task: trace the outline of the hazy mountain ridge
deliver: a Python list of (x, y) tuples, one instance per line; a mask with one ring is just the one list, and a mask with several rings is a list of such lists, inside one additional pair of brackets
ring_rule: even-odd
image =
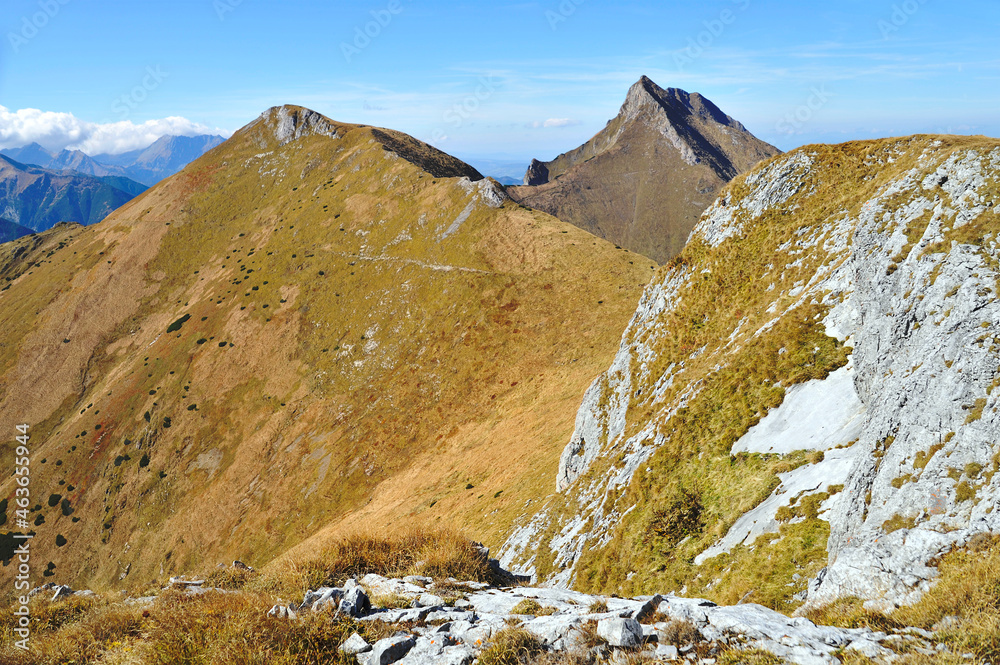
[(543, 210), (621, 246), (662, 263), (679, 253), (701, 213), (711, 204), (719, 190), (735, 176), (781, 151), (755, 138), (746, 128), (699, 94), (672, 88), (662, 89), (645, 76), (632, 86), (618, 115), (587, 143), (548, 162), (533, 161), (521, 186), (508, 190), (515, 200)]
[(5, 219), (0, 219), (0, 243), (6, 243), (34, 232), (30, 229)]
[(123, 177), (98, 177), (63, 171), (55, 171), (22, 164), (0, 154), (0, 217), (35, 232), (46, 230), (62, 222), (74, 222), (87, 225), (99, 222), (114, 210), (145, 190), (145, 186)]
[(65, 149), (55, 154), (36, 143), (21, 148), (0, 150), (2, 154), (23, 163), (54, 170), (67, 170), (100, 177), (109, 176), (121, 176), (151, 186), (181, 170), (186, 165), (223, 141), (223, 137), (205, 135), (196, 137), (176, 136), (163, 136), (147, 147), (115, 155), (109, 154), (88, 155), (82, 151)]

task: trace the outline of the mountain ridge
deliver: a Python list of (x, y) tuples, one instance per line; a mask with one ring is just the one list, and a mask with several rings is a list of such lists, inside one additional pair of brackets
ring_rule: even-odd
[(0, 217), (35, 232), (46, 230), (61, 222), (75, 222), (87, 225), (97, 223), (114, 210), (145, 190), (146, 186), (122, 177), (95, 177), (68, 171), (55, 171), (21, 163), (0, 154)]
[(788, 613), (856, 596), (871, 611), (887, 611), (919, 600), (939, 575), (934, 562), (999, 529), (992, 508), (997, 492), (995, 357), (1000, 314), (995, 310), (997, 202), (1000, 197), (1000, 141), (983, 137), (916, 136), (907, 138), (808, 146), (765, 163), (733, 181), (701, 219), (682, 255), (657, 272), (624, 336), (616, 362), (592, 384), (577, 415), (576, 430), (562, 454), (555, 498), (525, 514), (502, 550), (503, 565), (551, 584), (625, 593), (656, 587), (679, 589), (726, 604), (752, 593), (754, 601)]
[(220, 136), (204, 135), (195, 137), (179, 136), (163, 136), (147, 147), (115, 155), (109, 154), (89, 155), (79, 150), (64, 149), (54, 154), (37, 143), (13, 149), (2, 149), (0, 153), (22, 163), (58, 171), (71, 171), (99, 177), (115, 176), (128, 178), (149, 186), (175, 173), (188, 163), (225, 140)]
[[(39, 521), (32, 551), (51, 560), (60, 576), (97, 588), (131, 586), (220, 556), (263, 565), (293, 548), (308, 551), (375, 514), (388, 523), (448, 520), (489, 541), (556, 469), (562, 439), (571, 431), (574, 406), (600, 364), (613, 356), (617, 335), (603, 325), (624, 326), (651, 271), (626, 253), (550, 216), (515, 205), (492, 179), (471, 180), (463, 163), (398, 132), (331, 121), (298, 106), (275, 107), (173, 176), (130, 202), (96, 227), (63, 227), (0, 247), (0, 274), (6, 275), (0, 309), (8, 334), (0, 343), (0, 422), (29, 421), (37, 457), (49, 460), (32, 468), (34, 486), (70, 502), (31, 512)], [(457, 175), (436, 177), (417, 163)], [(49, 387), (29, 400), (29, 384)], [(54, 545), (57, 534), (74, 544), (70, 549)]]

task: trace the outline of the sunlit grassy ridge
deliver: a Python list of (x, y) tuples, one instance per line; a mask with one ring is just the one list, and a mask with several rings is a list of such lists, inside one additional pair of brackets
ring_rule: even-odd
[[(789, 182), (800, 181), (786, 201), (765, 208), (759, 216), (738, 208), (730, 225), (741, 229), (735, 238), (712, 247), (696, 234), (678, 258), (660, 270), (653, 282), (678, 288), (666, 309), (626, 335), (625, 344), (643, 350), (633, 354), (624, 440), (650, 430), (664, 439), (627, 488), (609, 494), (602, 513), (617, 515), (610, 528), (589, 542), (574, 567), (577, 587), (628, 594), (686, 590), (690, 594), (732, 604), (744, 598), (787, 612), (795, 607), (792, 596), (805, 588), (806, 579), (825, 565), (828, 526), (813, 515), (782, 527), (781, 532), (695, 567), (693, 558), (723, 536), (739, 517), (760, 503), (779, 483), (778, 475), (808, 461), (804, 452), (789, 456), (731, 455), (732, 445), (770, 410), (780, 404), (787, 386), (824, 376), (845, 364), (850, 350), (826, 334), (823, 319), (838, 297), (825, 301), (828, 291), (803, 299), (802, 290), (821, 267), (834, 268), (847, 258), (846, 230), (836, 224), (858, 216), (864, 203), (913, 168), (927, 174), (958, 151), (994, 149), (997, 142), (980, 138), (920, 136), (831, 146), (809, 146), (760, 166), (755, 172), (801, 157), (804, 165), (786, 175)], [(541, 579), (559, 571), (551, 541), (593, 497), (588, 489), (621, 467), (617, 449), (598, 459), (569, 492), (550, 503), (546, 530), (535, 563)], [(995, 230), (996, 214), (986, 214), (971, 232), (964, 227), (948, 233), (948, 241), (981, 243), (985, 226)], [(747, 177), (739, 177), (722, 193), (722, 200), (735, 207), (754, 191)], [(612, 398), (607, 388), (597, 410), (607, 415)], [(603, 385), (612, 387), (618, 377), (608, 374)], [(916, 224), (909, 237), (920, 237)]]
[[(235, 557), (261, 565), (299, 543), (306, 554), (346, 526), (441, 520), (469, 527), (471, 535), (496, 545), (526, 500), (546, 495), (580, 395), (609, 358), (651, 272), (646, 262), (541, 213), (508, 202), (497, 208), (484, 204), (470, 181), (437, 177), (387, 149), (393, 145), (434, 171), (455, 168), (449, 157), (394, 132), (336, 124), (339, 139), (311, 134), (281, 146), (273, 136), (273, 112), (95, 227), (55, 230), (24, 256), (5, 255), (3, 274), (21, 273), (0, 296), (5, 337), (0, 358), (0, 432), (24, 421), (32, 426), (34, 519), (39, 567), (53, 561), (55, 579), (105, 588)], [(66, 511), (45, 501), (56, 492), (69, 501)], [(6, 482), (0, 495), (13, 496), (13, 484)]]

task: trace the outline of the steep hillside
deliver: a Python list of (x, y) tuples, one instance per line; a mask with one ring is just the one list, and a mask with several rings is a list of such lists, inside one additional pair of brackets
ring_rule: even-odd
[[(547, 495), (580, 398), (592, 378), (608, 364), (651, 272), (644, 261), (542, 213), (521, 208), (466, 164), (398, 132), (338, 123), (296, 106), (271, 109), (226, 142), (93, 227), (66, 226), (0, 246), (0, 326), (0, 433), (31, 425), (33, 565), (65, 581), (98, 587), (145, 585), (151, 578), (237, 558), (259, 567), (294, 546), (309, 552), (343, 529), (403, 523), (447, 524), (495, 545), (526, 502)], [(7, 530), (15, 526), (13, 479), (0, 484)], [(4, 437), (0, 452), (12, 455), (12, 438)]]
[(95, 224), (114, 210), (145, 190), (146, 186), (122, 177), (101, 178), (70, 172), (54, 171), (23, 164), (0, 155), (0, 217), (36, 232), (46, 230), (61, 222), (74, 222), (82, 224)]
[(771, 160), (730, 185), (703, 217), (682, 255), (658, 272), (624, 335), (617, 359), (588, 390), (555, 480), (560, 496), (528, 510), (504, 549), (504, 562), (556, 584), (628, 593), (672, 589), (731, 603), (747, 599), (785, 611), (846, 596), (871, 600), (874, 607), (911, 602), (930, 587), (940, 556), (989, 532), (1000, 532), (998, 427), (1000, 324), (997, 204), (1000, 200), (1000, 142), (991, 139), (919, 136), (912, 138), (807, 147)]
[(672, 88), (662, 89), (645, 76), (631, 88), (618, 116), (586, 144), (549, 162), (534, 161), (525, 176), (524, 186), (508, 189), (513, 199), (547, 212), (625, 248), (663, 263), (679, 253), (702, 212), (712, 203), (724, 185), (759, 162), (780, 152), (755, 137), (742, 125), (699, 94)]

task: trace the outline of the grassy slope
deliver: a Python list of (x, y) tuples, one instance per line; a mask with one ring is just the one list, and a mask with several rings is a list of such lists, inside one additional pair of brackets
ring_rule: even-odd
[[(94, 227), (59, 229), (4, 250), (4, 274), (19, 275), (0, 296), (0, 319), (7, 334), (0, 347), (0, 432), (24, 421), (32, 426), (33, 480), (36, 568), (52, 561), (57, 580), (108, 588), (127, 570), (126, 584), (142, 584), (151, 577), (236, 557), (259, 565), (322, 530), (330, 535), (344, 524), (375, 528), (412, 520), (442, 521), (495, 544), (524, 502), (549, 492), (560, 449), (572, 430), (575, 408), (586, 386), (607, 362), (650, 274), (649, 266), (569, 225), (510, 203), (497, 210), (478, 204), (456, 233), (440, 237), (471, 200), (456, 179), (438, 178), (385, 151), (371, 127), (340, 126), (341, 140), (309, 135), (281, 148), (258, 122)], [(5, 480), (0, 496), (13, 497), (13, 483)], [(321, 536), (299, 551), (321, 548)], [(440, 159), (431, 152), (411, 158)], [(57, 534), (70, 544), (56, 547)]]
[[(610, 499), (621, 513), (634, 506), (612, 531), (607, 547), (590, 547), (577, 563), (578, 587), (631, 594), (686, 589), (689, 594), (732, 604), (744, 597), (783, 610), (791, 609), (790, 596), (804, 588), (806, 578), (824, 565), (828, 525), (815, 518), (788, 525), (765, 546), (741, 548), (696, 567), (693, 558), (727, 532), (738, 517), (762, 501), (778, 485), (777, 475), (807, 461), (803, 452), (788, 457), (729, 454), (733, 443), (782, 400), (785, 386), (823, 376), (845, 363), (848, 350), (824, 333), (825, 307), (810, 303), (787, 312), (775, 326), (751, 340), (776, 314), (767, 311), (776, 300), (776, 313), (786, 311), (796, 300), (785, 294), (798, 283), (808, 281), (821, 264), (845, 258), (822, 250), (833, 229), (824, 225), (846, 215), (857, 216), (861, 206), (886, 184), (913, 167), (926, 149), (933, 158), (920, 168), (930, 168), (958, 150), (996, 148), (995, 139), (921, 136), (909, 138), (801, 148), (813, 156), (814, 164), (805, 185), (792, 198), (755, 219), (745, 216), (742, 236), (712, 249), (697, 238), (654, 279), (662, 281), (681, 269), (692, 275), (678, 295), (681, 306), (668, 311), (652, 326), (638, 330), (656, 350), (645, 382), (637, 381), (639, 367), (635, 367), (625, 438), (635, 435), (652, 420), (667, 439), (622, 495)], [(555, 516), (546, 538), (553, 536), (562, 519), (578, 508), (572, 492), (551, 504)], [(685, 364), (662, 401), (652, 402), (653, 387), (669, 366)], [(952, 232), (956, 240), (978, 239), (997, 217), (986, 215), (983, 222)], [(616, 465), (615, 459), (601, 459), (576, 483), (581, 489)], [(545, 539), (538, 548), (540, 577), (556, 571)], [(693, 385), (701, 391), (672, 417), (666, 411)], [(738, 201), (750, 191), (741, 176), (722, 194)], [(816, 234), (818, 246), (803, 256), (793, 242)], [(727, 342), (740, 325), (732, 348)], [(689, 515), (689, 521), (670, 519), (678, 515)], [(891, 166), (881, 163), (891, 156), (895, 161)]]

